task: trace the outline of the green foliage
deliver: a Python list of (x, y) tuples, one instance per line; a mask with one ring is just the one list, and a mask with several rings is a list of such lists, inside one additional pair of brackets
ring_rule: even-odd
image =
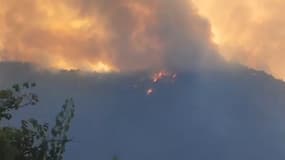
[(26, 106), (35, 105), (36, 105), (39, 100), (37, 95), (26, 91), (28, 89), (33, 88), (37, 85), (34, 83), (29, 83), (27, 82), (21, 85), (17, 84), (12, 87), (11, 89), (1, 90), (0, 93), (0, 121), (4, 119), (9, 120), (13, 117), (12, 116), (10, 112)]
[[(67, 134), (69, 130), (71, 121), (74, 115), (75, 108), (74, 103), (72, 99), (68, 99), (62, 107), (62, 111), (58, 113), (54, 127), (50, 128), (48, 123), (40, 124), (36, 119), (23, 120), (19, 129), (15, 128), (8, 128), (6, 127), (0, 128), (0, 160), (62, 160), (65, 149), (66, 144), (71, 141)], [(12, 116), (10, 112), (29, 105), (34, 105), (38, 102), (38, 98), (35, 94), (27, 92), (23, 92), (27, 89), (35, 87), (35, 83), (25, 83), (22, 85), (14, 85), (12, 89), (4, 90), (0, 91), (0, 121), (3, 119), (9, 120)]]
[(113, 156), (112, 160), (119, 160), (119, 157), (115, 155), (116, 156)]
[(19, 130), (11, 128), (1, 128), (0, 131), (0, 159), (3, 160), (17, 160), (17, 157), (19, 157), (20, 153), (17, 146), (21, 141), (21, 134), (19, 131)]
[(74, 116), (75, 109), (74, 103), (72, 99), (68, 100), (66, 100), (66, 101), (62, 108), (64, 109), (58, 114), (56, 118), (56, 122), (55, 126), (51, 129), (52, 138), (50, 141), (50, 147), (51, 149), (49, 151), (47, 160), (62, 160), (63, 158), (63, 156), (62, 156), (65, 151), (65, 146), (70, 140), (67, 134), (70, 127), (70, 125), (71, 121)]
[(21, 129), (19, 131), (22, 136), (22, 140), (18, 146), (20, 145), (19, 149), (21, 154), (19, 159), (26, 160), (39, 160), (43, 159), (46, 155), (46, 149), (47, 151), (46, 143), (48, 134), (48, 124), (46, 123), (42, 125), (37, 120), (31, 119), (27, 121), (23, 120)]

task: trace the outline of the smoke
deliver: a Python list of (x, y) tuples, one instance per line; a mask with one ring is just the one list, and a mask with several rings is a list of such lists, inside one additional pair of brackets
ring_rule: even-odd
[(272, 74), (276, 77), (283, 79), (285, 78), (284, 62), (285, 56), (284, 52), (285, 48), (285, 21), (282, 15), (285, 5), (285, 1), (281, 0), (253, 0), (249, 1), (245, 0), (234, 1), (220, 0), (192, 0), (198, 9), (200, 14), (207, 18), (211, 24), (214, 35), (214, 40), (218, 45), (223, 56), (230, 60), (241, 63), (253, 68), (266, 71)]
[(43, 67), (51, 68), (93, 70), (98, 71), (133, 71), (172, 67), (170, 68), (188, 69), (192, 66), (198, 66), (207, 64), (214, 59), (218, 59), (216, 47), (211, 41), (211, 35), (210, 26), (207, 21), (199, 16), (189, 1), (183, 0), (174, 1), (170, 0), (96, 0), (92, 1), (88, 0), (64, 0), (60, 1), (52, 0), (47, 1), (45, 0), (0, 0), (0, 59), (3, 61), (17, 61), (33, 63)]
[(59, 1), (53, 0), (20, 0), (0, 0), (0, 61), (16, 61), (32, 63), (45, 68), (68, 69), (77, 69), (102, 72), (117, 71), (136, 71), (148, 69), (172, 68), (187, 69), (199, 66), (213, 66), (214, 59), (219, 59), (219, 53), (228, 60), (235, 61), (256, 69), (267, 71), (276, 77), (284, 79), (285, 73), (283, 62), (285, 57), (283, 53), (285, 38), (284, 34), (285, 22), (282, 16), (282, 10), (285, 6), (285, 2), (281, 0), (255, 0), (249, 1), (243, 0), (232, 2), (224, 0), (193, 0), (193, 4), (188, 0), (93, 0), (63, 0)]

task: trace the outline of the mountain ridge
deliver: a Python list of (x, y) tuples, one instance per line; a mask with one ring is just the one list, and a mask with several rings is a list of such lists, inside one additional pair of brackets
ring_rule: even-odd
[[(214, 68), (207, 70), (182, 71), (176, 72), (177, 76), (174, 83), (162, 80), (158, 83), (152, 83), (150, 72), (123, 75), (117, 74), (112, 75), (100, 74), (82, 74), (77, 71), (52, 73), (37, 71), (31, 68), (20, 65), (16, 66), (8, 63), (4, 65), (0, 64), (0, 86), (5, 88), (10, 84), (18, 82), (35, 81), (38, 85), (35, 91), (41, 97), (39, 108), (23, 110), (15, 116), (14, 122), (31, 117), (49, 120), (54, 114), (54, 110), (58, 110), (64, 98), (69, 97), (74, 97), (77, 106), (73, 125), (71, 129), (71, 134), (75, 141), (69, 145), (66, 154), (67, 159), (87, 159), (91, 157), (99, 159), (110, 159), (113, 154), (118, 154), (121, 159), (128, 160), (134, 159), (165, 160), (179, 159), (184, 160), (192, 159), (205, 160), (211, 159), (232, 160), (238, 159), (253, 160), (284, 159), (285, 137), (284, 139), (285, 128), (282, 124), (285, 120), (284, 116), (285, 110), (285, 83), (263, 72), (254, 70), (238, 65), (229, 65), (223, 68)], [(150, 86), (156, 90), (151, 96), (146, 95), (146, 91)], [(10, 69), (5, 65), (12, 65)]]

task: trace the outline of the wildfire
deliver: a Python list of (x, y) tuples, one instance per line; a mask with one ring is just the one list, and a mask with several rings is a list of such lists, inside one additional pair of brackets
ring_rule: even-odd
[(153, 94), (154, 92), (155, 91), (151, 88), (149, 89), (148, 89), (146, 94), (149, 96)]
[(66, 61), (63, 59), (59, 59), (52, 65), (52, 69), (53, 68), (57, 70), (81, 70), (89, 72), (105, 73), (118, 72), (119, 72), (119, 70), (112, 66), (106, 63), (100, 61), (95, 63), (85, 62), (87, 63), (74, 64), (71, 62)]
[(154, 90), (155, 86), (161, 81), (164, 80), (167, 80), (164, 82), (174, 82), (175, 79), (176, 81), (177, 75), (177, 74), (172, 72), (166, 71), (160, 71), (155, 73), (151, 76), (151, 80), (152, 84), (150, 88), (146, 90), (146, 94), (147, 96), (151, 96), (154, 92)]
[(90, 66), (91, 70), (97, 72), (102, 73), (106, 73), (118, 71), (118, 70), (113, 67), (112, 66), (102, 62), (97, 62), (99, 63), (91, 64)]
[(56, 69), (56, 70), (60, 69), (58, 70), (77, 70), (77, 68), (63, 60), (64, 59), (60, 59), (56, 61), (52, 66), (52, 68)]
[(165, 71), (161, 71), (157, 73), (155, 73), (152, 77), (152, 81), (153, 83), (157, 83), (163, 79), (167, 78), (176, 79), (177, 75), (176, 73), (173, 73)]

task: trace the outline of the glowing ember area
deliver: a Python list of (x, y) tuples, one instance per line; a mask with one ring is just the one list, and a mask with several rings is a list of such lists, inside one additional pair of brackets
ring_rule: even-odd
[(155, 91), (151, 88), (147, 90), (146, 94), (149, 96), (153, 94), (154, 92)]
[(177, 77), (177, 75), (178, 74), (167, 71), (163, 71), (165, 70), (157, 72), (152, 75), (150, 80), (151, 84), (150, 84), (148, 89), (146, 91), (146, 95), (151, 96), (149, 95), (153, 95), (155, 88), (156, 90), (159, 85), (172, 85), (175, 81)]
[(173, 73), (165, 71), (159, 71), (161, 72), (154, 73), (154, 75), (152, 77), (152, 81), (153, 83), (157, 83), (162, 80), (165, 79), (171, 79), (175, 80), (177, 76), (177, 74), (175, 73)]
[(108, 65), (101, 62), (99, 62), (95, 64), (91, 64), (90, 67), (93, 71), (100, 72), (110, 72), (119, 71), (115, 69)]
[(115, 72), (119, 72), (119, 70), (113, 67), (112, 66), (102, 62), (94, 63), (85, 63), (79, 66), (77, 66), (70, 64), (63, 60), (59, 60), (50, 67), (53, 68), (57, 70), (68, 70), (66, 71), (75, 70), (81, 70), (91, 72), (106, 73)]

